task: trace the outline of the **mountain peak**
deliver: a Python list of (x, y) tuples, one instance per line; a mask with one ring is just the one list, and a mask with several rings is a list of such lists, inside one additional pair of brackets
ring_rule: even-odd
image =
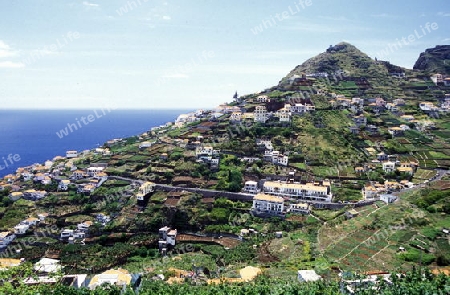
[(427, 49), (421, 53), (413, 68), (413, 69), (425, 71), (431, 73), (438, 73), (450, 75), (450, 45), (437, 45), (436, 47)]
[(375, 61), (371, 59), (368, 55), (362, 52), (352, 44), (345, 42), (341, 42), (335, 45), (330, 45), (326, 51), (314, 57), (309, 59), (302, 64), (298, 66), (287, 75), (287, 77), (291, 77), (295, 75), (300, 75), (304, 73), (309, 74), (320, 72), (330, 73), (334, 73), (338, 71), (344, 71), (351, 74), (360, 75), (364, 76), (368, 69), (375, 64)]

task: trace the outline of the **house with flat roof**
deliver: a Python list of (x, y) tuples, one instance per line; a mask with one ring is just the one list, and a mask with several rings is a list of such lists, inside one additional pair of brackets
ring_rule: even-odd
[(307, 203), (300, 203), (296, 204), (290, 204), (288, 211), (288, 213), (294, 213), (308, 215), (310, 214), (311, 208), (309, 204)]
[(69, 158), (74, 158), (78, 157), (78, 152), (73, 150), (69, 150), (71, 151), (66, 151), (66, 157)]
[(395, 162), (387, 161), (388, 162), (383, 162), (382, 164), (382, 168), (384, 172), (389, 173), (395, 171), (395, 164), (396, 166)]
[(143, 201), (145, 196), (150, 193), (155, 191), (155, 183), (151, 182), (144, 182), (140, 187), (138, 192), (136, 196), (138, 201)]
[(164, 255), (166, 254), (168, 249), (173, 248), (176, 244), (177, 229), (171, 229), (170, 227), (166, 226), (159, 229), (159, 240), (158, 245), (159, 243), (159, 251)]
[(268, 114), (267, 110), (265, 106), (256, 106), (256, 107), (253, 113), (254, 115), (254, 120), (255, 122), (264, 123), (268, 120)]
[(255, 194), (259, 192), (258, 185), (259, 184), (255, 181), (246, 181), (244, 185), (243, 191), (246, 192)]
[(330, 185), (328, 181), (309, 183), (292, 183), (277, 181), (266, 181), (263, 186), (263, 191), (268, 194), (281, 196), (294, 197), (299, 199), (308, 200), (331, 202), (332, 196)]
[(284, 210), (284, 199), (281, 197), (266, 194), (260, 193), (253, 197), (253, 200), (252, 211), (258, 214), (282, 214)]

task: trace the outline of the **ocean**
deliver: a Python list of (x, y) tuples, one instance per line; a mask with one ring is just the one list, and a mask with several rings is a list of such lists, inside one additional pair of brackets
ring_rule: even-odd
[(79, 151), (96, 148), (111, 139), (129, 137), (135, 135), (139, 135), (152, 128), (175, 120), (179, 114), (188, 112), (193, 110), (119, 110), (98, 109), (94, 110), (0, 110), (0, 177), (14, 173), (17, 168), (27, 166), (36, 163), (42, 163), (59, 155), (64, 157), (67, 150), (75, 150)]

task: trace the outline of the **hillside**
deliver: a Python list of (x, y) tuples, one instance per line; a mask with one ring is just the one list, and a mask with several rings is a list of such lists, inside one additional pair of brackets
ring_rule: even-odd
[[(44, 164), (21, 168), (1, 181), (0, 200), (0, 229), (4, 234), (22, 229), (4, 251), (3, 256), (35, 261), (47, 256), (59, 259), (66, 269), (74, 273), (97, 273), (117, 266), (145, 276), (144, 285), (151, 286), (156, 275), (173, 276), (175, 272), (199, 272), (200, 267), (207, 272), (185, 280), (204, 285), (208, 279), (239, 279), (239, 270), (249, 265), (260, 267), (264, 275), (273, 279), (296, 280), (298, 269), (314, 270), (320, 275), (337, 282), (340, 272), (374, 273), (400, 271), (407, 272), (420, 265), (437, 271), (450, 266), (450, 248), (448, 243), (450, 224), (450, 179), (448, 172), (450, 165), (450, 89), (443, 83), (433, 83), (426, 72), (407, 70), (383, 61), (374, 61), (351, 44), (341, 43), (295, 68), (279, 84), (262, 92), (241, 96), (234, 94), (234, 101), (211, 110), (202, 110), (180, 115), (177, 119), (136, 136), (108, 141), (102, 147), (53, 159)], [(162, 259), (163, 251), (159, 251), (159, 230), (166, 226), (177, 230), (176, 246), (167, 248), (168, 259)], [(30, 217), (42, 216), (42, 222), (31, 225), (27, 223)], [(84, 230), (71, 240), (66, 237), (80, 228)], [(279, 205), (265, 207), (267, 200)]]
[(423, 71), (429, 73), (433, 73), (450, 74), (450, 45), (439, 45), (435, 47), (427, 49), (421, 53), (418, 59), (414, 65), (413, 69)]
[(330, 46), (326, 51), (316, 56), (309, 59), (300, 65), (294, 68), (287, 76), (288, 78), (294, 76), (292, 75), (310, 74), (318, 72), (335, 73), (339, 71), (343, 71), (350, 75), (362, 77), (371, 77), (370, 72), (374, 71), (378, 71), (387, 75), (388, 74), (387, 70), (380, 66), (373, 60), (354, 46), (346, 42), (342, 42), (334, 46)]
[(305, 75), (310, 78), (322, 80), (325, 77), (330, 87), (326, 87), (329, 92), (344, 90), (346, 95), (361, 96), (367, 96), (380, 95), (390, 97), (400, 97), (404, 96), (404, 88), (409, 85), (400, 79), (393, 79), (393, 77), (399, 78), (409, 74), (412, 77), (416, 77), (410, 70), (391, 64), (386, 61), (374, 60), (351, 44), (343, 42), (334, 46), (330, 46), (326, 51), (312, 58), (297, 66), (280, 81), (279, 86), (283, 86), (295, 77)]

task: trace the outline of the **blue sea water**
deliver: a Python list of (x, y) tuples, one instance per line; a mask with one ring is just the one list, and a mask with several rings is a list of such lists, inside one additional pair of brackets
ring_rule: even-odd
[[(64, 157), (67, 150), (75, 150), (80, 151), (100, 146), (108, 140), (116, 138), (122, 138), (140, 134), (164, 123), (175, 120), (179, 114), (187, 112), (190, 110), (116, 110), (99, 109), (95, 110), (0, 110), (0, 177), (14, 172), (17, 168), (27, 166), (36, 163), (42, 163), (59, 155)], [(61, 133), (62, 129), (66, 130), (65, 134)]]

